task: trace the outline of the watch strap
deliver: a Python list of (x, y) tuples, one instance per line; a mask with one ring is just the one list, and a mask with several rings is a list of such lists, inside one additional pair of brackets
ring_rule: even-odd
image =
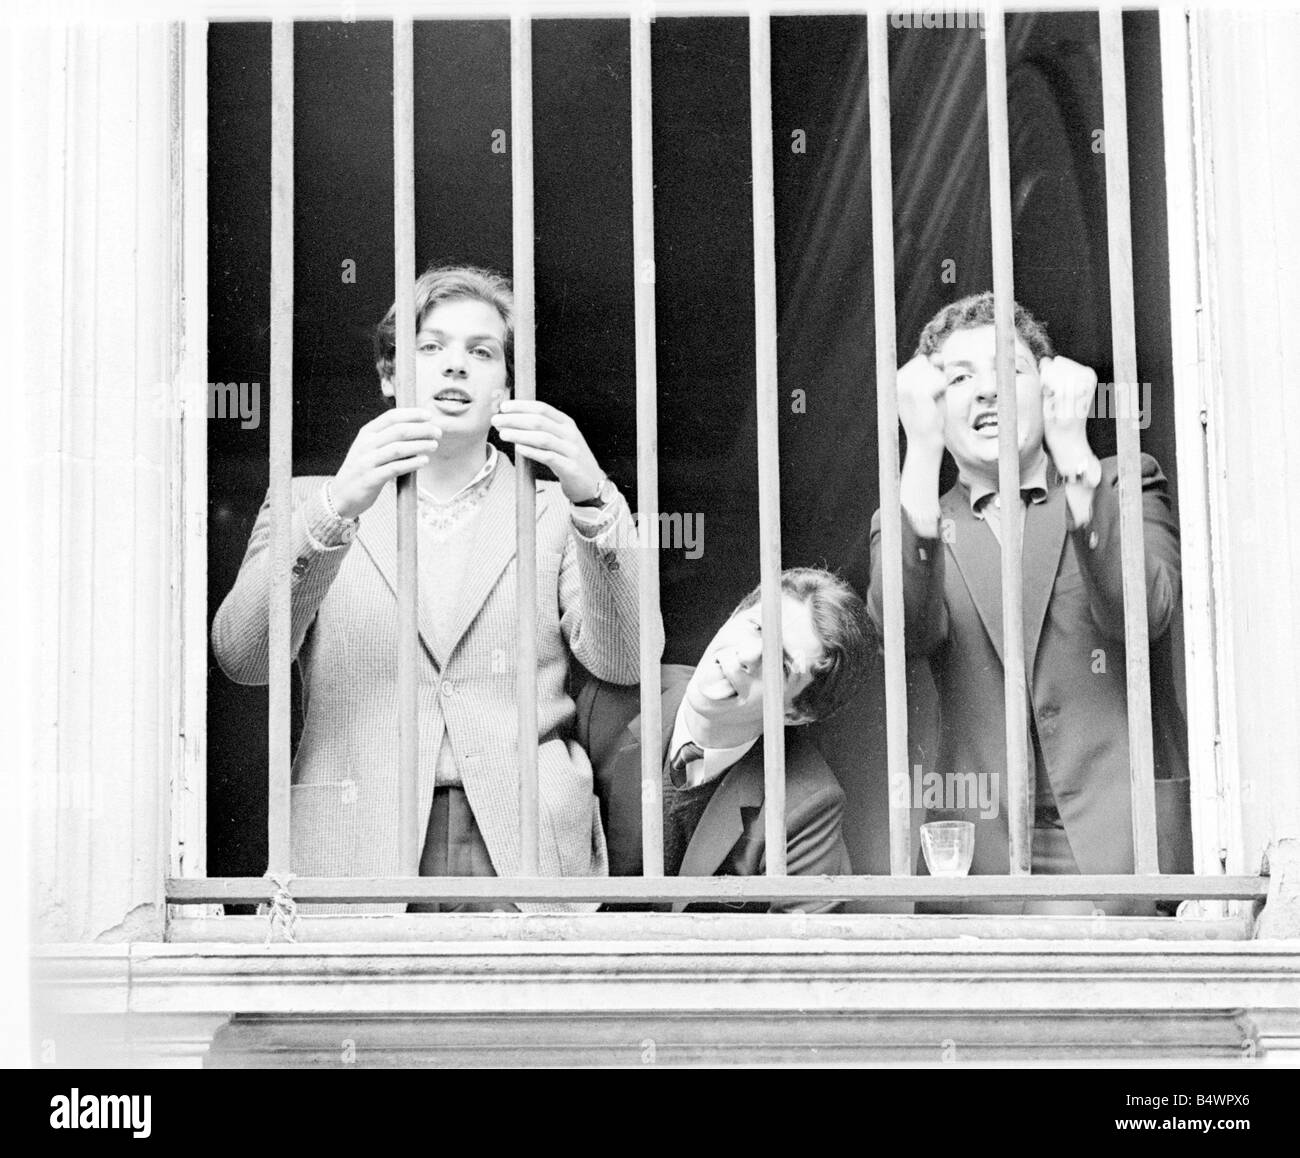
[(574, 502), (574, 506), (584, 508), (602, 508), (609, 505), (612, 501), (616, 489), (608, 475), (602, 472), (602, 476), (597, 488), (596, 494), (590, 499)]

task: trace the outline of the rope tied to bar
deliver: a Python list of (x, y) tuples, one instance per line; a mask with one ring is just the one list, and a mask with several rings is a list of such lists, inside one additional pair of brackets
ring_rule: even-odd
[(297, 905), (290, 890), (290, 884), (295, 878), (293, 873), (267, 873), (266, 875), (276, 886), (268, 910), (268, 925), (265, 945), (270, 946), (278, 926), (283, 935), (283, 939), (290, 943), (296, 942), (295, 928), (298, 917)]

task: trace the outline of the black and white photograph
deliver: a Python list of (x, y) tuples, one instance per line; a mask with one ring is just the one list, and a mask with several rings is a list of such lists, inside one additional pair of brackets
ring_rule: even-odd
[(300, 3), (140, 1), (133, 7), (19, 3), (7, 12), (9, 317), (18, 402), (1, 491), (14, 504), (4, 701), (11, 718), (4, 1065), (49, 1073), (21, 1110), (42, 1130), (91, 1129), (165, 1141), (182, 1097), (232, 1074), (144, 1094), (143, 1071), (798, 1068), (1106, 1073), (1080, 1124), (1082, 1140), (1126, 1132), (1241, 1133), (1285, 1102), (1245, 1092), (1261, 1073), (1300, 1065), (1300, 521), (1290, 502), (1300, 431), (1300, 4), (919, 5), (831, 0), (316, 0)]

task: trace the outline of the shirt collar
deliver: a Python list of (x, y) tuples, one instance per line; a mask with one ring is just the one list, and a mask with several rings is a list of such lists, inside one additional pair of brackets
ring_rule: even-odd
[[(688, 768), (688, 782), (677, 787), (695, 787), (715, 779), (739, 761), (757, 742), (757, 737), (739, 746), (727, 748), (708, 748), (698, 745), (704, 751), (703, 768)], [(675, 758), (682, 746), (688, 742), (696, 743), (687, 725), (683, 710), (679, 706), (668, 751), (669, 759)]]
[(424, 501), (443, 506), (447, 506), (454, 502), (491, 475), (496, 467), (499, 455), (496, 447), (489, 442), (486, 460), (483, 466), (469, 482), (453, 495), (446, 499), (439, 499), (422, 486), (418, 487), (419, 498)]
[[(1048, 494), (1047, 467), (1048, 461), (1046, 453), (1041, 450), (1032, 466), (1021, 475), (1021, 492), (1032, 504), (1040, 504), (1046, 501)], [(971, 479), (962, 474), (958, 481), (967, 489), (970, 506), (973, 513), (979, 514), (985, 502), (998, 493), (997, 488), (989, 486), (983, 479)]]

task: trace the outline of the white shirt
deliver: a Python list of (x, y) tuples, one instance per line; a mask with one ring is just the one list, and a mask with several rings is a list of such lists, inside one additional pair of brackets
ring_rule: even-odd
[(703, 758), (688, 763), (685, 770), (685, 787), (692, 788), (697, 787), (718, 777), (740, 760), (757, 742), (757, 737), (739, 746), (728, 748), (706, 748), (695, 741), (686, 722), (683, 704), (678, 710), (668, 752), (670, 760), (675, 758), (683, 746), (690, 741), (704, 750)]
[(445, 508), (449, 507), (492, 473), (496, 467), (499, 451), (489, 442), (484, 464), (471, 480), (451, 496), (445, 499), (440, 499), (422, 485), (418, 485), (419, 498), (437, 508)]
[[(1000, 493), (982, 480), (973, 480), (959, 475), (960, 481), (967, 487), (970, 506), (973, 514), (988, 525), (997, 540), (1001, 545)], [(1020, 481), (1022, 502), (1018, 512), (1023, 529), (1025, 506), (1029, 503), (1039, 505), (1048, 499), (1047, 470), (1047, 456), (1041, 450), (1035, 462), (1022, 476)]]

